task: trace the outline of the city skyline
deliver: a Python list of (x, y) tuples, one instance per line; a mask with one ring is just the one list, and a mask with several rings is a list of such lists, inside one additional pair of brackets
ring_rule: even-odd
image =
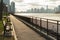
[(32, 8), (39, 8), (43, 7), (46, 8), (46, 6), (47, 6), (52, 9), (55, 7), (56, 7), (60, 4), (60, 0), (37, 0), (39, 1), (35, 0), (10, 0), (10, 6), (12, 1), (15, 2), (15, 8), (16, 12), (19, 11), (17, 12), (24, 11), (25, 11)]
[(52, 9), (60, 4), (60, 0), (37, 0), (39, 1), (35, 0), (15, 0), (16, 6), (15, 5), (16, 11), (22, 11), (20, 10), (25, 11), (31, 8), (37, 8), (35, 7), (40, 8), (40, 6), (47, 6), (48, 4), (49, 8), (53, 8)]
[(22, 11), (19, 13), (60, 13), (60, 4), (59, 6), (52, 9), (51, 9), (47, 6), (45, 9), (44, 7), (38, 8), (33, 8), (29, 9), (26, 11)]

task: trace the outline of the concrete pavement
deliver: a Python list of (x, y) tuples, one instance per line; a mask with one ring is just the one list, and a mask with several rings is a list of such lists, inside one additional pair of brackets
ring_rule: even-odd
[(42, 37), (34, 31), (27, 26), (23, 23), (14, 17), (15, 16), (10, 15), (10, 18), (14, 26), (14, 27), (16, 34), (18, 40), (46, 40), (46, 39)]

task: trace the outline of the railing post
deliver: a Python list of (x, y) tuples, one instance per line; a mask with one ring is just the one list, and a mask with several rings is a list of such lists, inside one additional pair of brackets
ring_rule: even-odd
[(33, 23), (33, 16), (32, 18), (32, 25)]
[(59, 40), (58, 38), (58, 34), (59, 26), (58, 28), (59, 21), (57, 21), (57, 40)]
[(37, 17), (35, 18), (36, 24), (37, 26)]
[(40, 29), (39, 27), (40, 31), (42, 26), (41, 25), (42, 21), (41, 23), (41, 17), (40, 19)]
[(32, 23), (32, 16), (30, 20), (31, 20)]
[(40, 27), (42, 27), (42, 26), (41, 23), (42, 25), (41, 19), (40, 17)]
[(48, 34), (48, 18), (47, 20), (47, 36)]

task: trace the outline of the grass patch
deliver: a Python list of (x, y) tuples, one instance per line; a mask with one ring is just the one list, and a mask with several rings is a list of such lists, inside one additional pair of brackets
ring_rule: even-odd
[(4, 29), (3, 24), (1, 20), (0, 23), (0, 34)]
[[(9, 37), (7, 37), (3, 36), (2, 32), (4, 31), (4, 28), (2, 20), (1, 19), (0, 22), (0, 40), (15, 40), (14, 37), (15, 36)], [(7, 23), (7, 19), (5, 18), (3, 18), (3, 21), (6, 21)], [(5, 14), (2, 15), (5, 16), (6, 16), (6, 12)], [(7, 15), (9, 15), (8, 13)]]
[[(7, 37), (3, 36), (2, 31), (3, 33), (4, 29), (3, 23), (4, 22), (0, 21), (0, 40), (15, 40), (14, 37), (15, 36)], [(6, 14), (2, 15), (6, 17), (3, 18), (3, 21), (7, 22)]]
[(0, 19), (0, 40), (3, 40), (3, 36), (2, 33), (4, 29), (2, 21)]
[(3, 35), (0, 35), (0, 40), (4, 40), (4, 39)]
[(0, 36), (0, 40), (15, 40), (14, 37), (5, 37), (1, 35)]

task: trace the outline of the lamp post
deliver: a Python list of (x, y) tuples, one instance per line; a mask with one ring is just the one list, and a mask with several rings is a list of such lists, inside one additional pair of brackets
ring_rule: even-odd
[(0, 20), (2, 20), (2, 16), (3, 10), (3, 0), (0, 0)]
[(6, 17), (8, 13), (8, 5), (6, 5)]

